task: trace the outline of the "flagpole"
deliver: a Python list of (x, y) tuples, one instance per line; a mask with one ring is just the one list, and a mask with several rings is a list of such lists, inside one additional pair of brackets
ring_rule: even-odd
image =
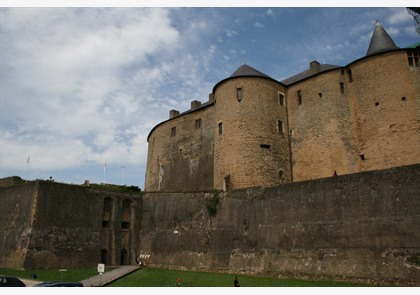
[[(27, 178), (29, 178), (29, 171), (30, 171), (29, 167), (30, 157), (30, 153), (27, 160), (27, 164), (28, 172)], [(28, 181), (26, 178), (26, 183)]]
[(122, 170), (122, 184), (120, 185), (124, 185), (124, 174), (125, 164), (124, 164), (121, 166)]
[(104, 164), (104, 184), (106, 184), (106, 161)]

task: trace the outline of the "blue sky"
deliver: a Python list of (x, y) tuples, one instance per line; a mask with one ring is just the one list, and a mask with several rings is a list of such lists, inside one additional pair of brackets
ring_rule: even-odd
[(377, 8), (373, 7), (232, 7), (174, 7), (151, 8), (147, 7), (72, 8), (24, 7), (10, 8), (3, 6), (0, 13), (1, 31), (0, 65), (1, 75), (0, 104), (1, 108), (0, 177), (18, 175), (25, 179), (53, 179), (60, 182), (80, 184), (87, 179), (94, 183), (103, 182), (138, 186), (143, 189), (147, 156), (147, 136), (155, 125), (168, 118), (170, 109), (187, 111), (192, 100), (206, 101), (215, 84), (231, 75), (243, 62), (279, 81), (307, 69), (311, 60), (343, 66), (365, 55), (376, 20), (379, 20), (398, 46), (404, 47), (420, 41), (420, 37), (415, 31), (414, 20), (404, 7)]

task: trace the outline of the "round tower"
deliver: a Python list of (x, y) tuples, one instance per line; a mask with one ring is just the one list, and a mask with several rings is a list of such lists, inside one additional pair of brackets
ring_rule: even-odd
[(215, 103), (214, 159), (214, 188), (227, 190), (258, 186), (266, 187), (278, 185), (282, 183), (291, 182), (292, 176), (290, 162), (290, 149), (289, 145), (286, 101), (284, 85), (264, 74), (246, 65), (242, 65), (228, 78), (215, 85), (213, 92)]

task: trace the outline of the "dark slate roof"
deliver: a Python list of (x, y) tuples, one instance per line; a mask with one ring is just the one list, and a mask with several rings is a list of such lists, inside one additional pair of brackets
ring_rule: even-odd
[(234, 77), (245, 76), (256, 76), (265, 77), (269, 77), (269, 76), (249, 66), (245, 64), (242, 64), (230, 77), (230, 78)]
[(341, 68), (341, 66), (334, 65), (330, 64), (320, 64), (320, 71), (316, 73), (311, 72), (311, 70), (309, 69), (295, 75), (291, 77), (285, 79), (280, 82), (284, 84), (286, 85), (289, 85), (299, 81), (316, 74), (327, 71), (332, 69)]
[(376, 21), (375, 27), (366, 56), (381, 52), (383, 52), (398, 49), (394, 42), (385, 30), (381, 25), (379, 21)]

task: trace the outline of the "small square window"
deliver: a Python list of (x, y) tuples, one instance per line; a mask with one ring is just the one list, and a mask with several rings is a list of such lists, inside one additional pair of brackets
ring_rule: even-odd
[(197, 119), (195, 122), (195, 128), (197, 129), (201, 128), (201, 119)]
[(240, 102), (242, 100), (243, 96), (243, 92), (242, 88), (238, 88), (236, 89), (237, 95), (237, 100)]
[(278, 132), (282, 133), (283, 135), (284, 131), (284, 126), (283, 121), (279, 120), (277, 122), (277, 128)]
[(345, 94), (345, 92), (344, 83), (342, 82), (340, 82), (340, 90), (341, 94)]
[(297, 91), (298, 106), (299, 105), (303, 104), (302, 103), (302, 97), (301, 90)]
[(280, 93), (278, 94), (280, 106), (281, 104), (283, 107), (284, 103), (284, 101), (285, 97), (284, 94)]

